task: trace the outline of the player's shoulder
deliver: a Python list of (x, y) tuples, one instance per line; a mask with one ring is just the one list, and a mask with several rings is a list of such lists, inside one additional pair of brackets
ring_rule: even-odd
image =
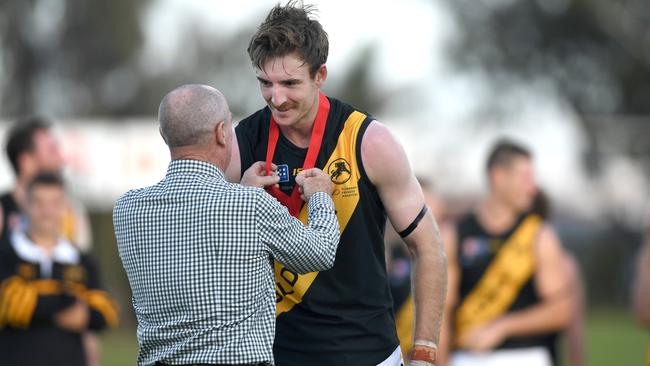
[(336, 117), (346, 117), (354, 112), (358, 112), (366, 116), (369, 121), (375, 120), (374, 119), (371, 114), (366, 111), (351, 104), (332, 97), (327, 96), (330, 103), (330, 114), (332, 114)]
[(253, 132), (258, 130), (262, 128), (267, 125), (270, 118), (270, 110), (267, 106), (256, 111), (250, 115), (239, 121), (235, 128), (238, 133), (243, 132)]
[(361, 148), (363, 156), (369, 158), (377, 157), (378, 161), (393, 161), (403, 155), (401, 153), (403, 148), (400, 142), (393, 132), (384, 124), (377, 120), (372, 120), (368, 122), (363, 134), (361, 144)]

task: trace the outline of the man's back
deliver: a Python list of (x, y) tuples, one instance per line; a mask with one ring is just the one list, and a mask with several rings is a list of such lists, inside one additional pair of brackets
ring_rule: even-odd
[(272, 361), (271, 348), (275, 326), (274, 281), (270, 258), (277, 258), (300, 271), (326, 269), (332, 266), (338, 240), (338, 229), (331, 201), (324, 192), (315, 194), (310, 201), (310, 227), (306, 228), (297, 220), (293, 219), (279, 203), (259, 188), (248, 188), (226, 182), (221, 171), (211, 164), (197, 161), (181, 160), (170, 163), (166, 178), (154, 186), (129, 192), (117, 201), (114, 212), (114, 222), (119, 251), (132, 288), (134, 306), (138, 320), (138, 334), (140, 345), (139, 364), (153, 364), (158, 361), (173, 363), (256, 363)]
[[(274, 307), (260, 308), (259, 304), (272, 294), (256, 291), (274, 280), (269, 264), (269, 253), (265, 251), (257, 237), (255, 206), (260, 190), (230, 184), (219, 178), (220, 173), (216, 168), (211, 171), (207, 163), (185, 162), (171, 166), (166, 178), (155, 186), (129, 192), (117, 202), (114, 218), (120, 253), (133, 290), (133, 300), (139, 323), (138, 332), (143, 348), (152, 347), (152, 356), (167, 351), (156, 347), (157, 342), (166, 343), (175, 338), (188, 349), (196, 347), (207, 347), (217, 353), (245, 352), (250, 348), (244, 336), (254, 328), (270, 329), (274, 327), (266, 315), (274, 312)], [(196, 362), (188, 358), (187, 363)]]

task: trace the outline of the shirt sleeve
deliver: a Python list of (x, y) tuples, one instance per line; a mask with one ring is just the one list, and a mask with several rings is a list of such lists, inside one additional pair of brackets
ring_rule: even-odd
[(262, 242), (268, 249), (272, 257), (280, 262), (291, 270), (301, 274), (310, 272), (327, 270), (333, 266), (340, 235), (338, 221), (335, 212), (334, 204), (330, 196), (323, 192), (313, 194), (308, 204), (308, 225), (306, 226), (299, 220), (289, 214), (288, 210), (275, 199), (264, 191), (260, 191), (257, 210), (259, 234)]

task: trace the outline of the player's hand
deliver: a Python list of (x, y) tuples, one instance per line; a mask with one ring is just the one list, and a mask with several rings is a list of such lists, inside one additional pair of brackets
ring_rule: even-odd
[(75, 333), (81, 333), (87, 329), (90, 316), (89, 308), (85, 303), (78, 301), (77, 302), (61, 311), (54, 316), (54, 323), (60, 328)]
[(324, 192), (331, 196), (333, 191), (333, 188), (330, 176), (318, 168), (313, 168), (311, 169), (303, 170), (296, 176), (295, 180), (298, 185), (301, 194), (301, 198), (306, 202), (308, 202), (312, 195), (316, 192)]
[(277, 186), (280, 180), (280, 178), (277, 173), (277, 166), (273, 163), (271, 167), (270, 175), (266, 176), (266, 163), (262, 161), (259, 161), (250, 166), (244, 173), (241, 180), (240, 184), (252, 187), (265, 188), (269, 186), (275, 185)]
[(459, 339), (459, 346), (464, 349), (475, 352), (487, 352), (492, 350), (504, 341), (506, 337), (501, 321), (497, 320), (469, 331)]

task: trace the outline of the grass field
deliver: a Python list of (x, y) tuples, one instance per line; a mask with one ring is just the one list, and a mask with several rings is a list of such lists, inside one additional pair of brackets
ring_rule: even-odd
[[(602, 309), (592, 311), (588, 314), (586, 327), (588, 360), (590, 366), (642, 366), (645, 352), (649, 343), (649, 332), (639, 328), (634, 323), (631, 315), (623, 309)], [(137, 353), (137, 343), (134, 329), (120, 329), (113, 332), (109, 332), (102, 336), (103, 341), (102, 366), (111, 366), (134, 365)]]

